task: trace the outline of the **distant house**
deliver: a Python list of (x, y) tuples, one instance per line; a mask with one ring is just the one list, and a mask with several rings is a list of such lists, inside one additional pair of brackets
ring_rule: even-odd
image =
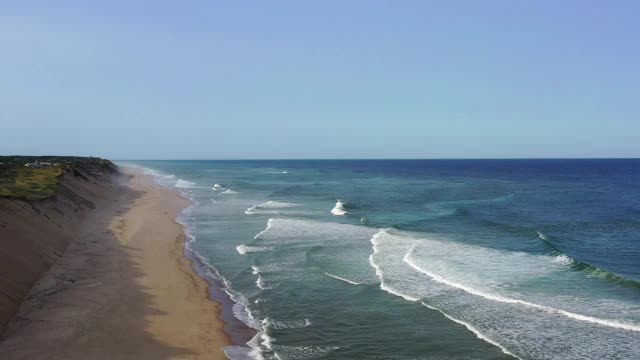
[(35, 162), (31, 163), (27, 163), (23, 166), (28, 167), (40, 168), (50, 166), (53, 164), (50, 162), (41, 162), (37, 160)]

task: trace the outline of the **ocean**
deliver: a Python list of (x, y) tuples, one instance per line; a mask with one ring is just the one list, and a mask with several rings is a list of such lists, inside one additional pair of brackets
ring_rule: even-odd
[(632, 159), (577, 160), (338, 160), (226, 161), (131, 161), (119, 163), (139, 166), (161, 184), (175, 189), (193, 201), (178, 220), (185, 225), (187, 235), (186, 254), (195, 259), (198, 271), (212, 283), (211, 297), (224, 303), (222, 317), (235, 344), (224, 349), (231, 359), (640, 359), (640, 160)]

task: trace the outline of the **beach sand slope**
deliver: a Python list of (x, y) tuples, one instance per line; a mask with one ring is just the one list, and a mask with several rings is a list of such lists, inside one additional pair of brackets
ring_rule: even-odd
[(133, 171), (127, 187), (114, 192), (111, 202), (97, 209), (83, 221), (78, 238), (67, 249), (64, 254), (32, 289), (20, 308), (17, 316), (9, 323), (0, 343), (0, 359), (155, 359), (225, 359), (221, 348), (230, 342), (222, 331), (223, 324), (218, 318), (218, 304), (207, 299), (207, 283), (194, 273), (190, 261), (183, 256), (184, 233), (182, 226), (174, 221), (176, 214), (189, 204), (175, 192), (154, 185), (149, 177)]

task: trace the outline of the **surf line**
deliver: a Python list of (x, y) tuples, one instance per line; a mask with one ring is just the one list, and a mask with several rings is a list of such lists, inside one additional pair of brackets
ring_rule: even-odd
[(327, 272), (324, 273), (328, 276), (344, 282), (354, 285), (362, 285), (362, 284), (351, 280), (334, 275)]
[[(387, 229), (383, 229), (374, 235), (371, 241), (374, 251), (369, 258), (369, 263), (375, 270), (376, 275), (380, 281), (380, 288), (384, 291), (396, 296), (400, 297), (410, 302), (416, 302), (420, 301), (420, 304), (430, 309), (437, 311), (450, 320), (462, 325), (472, 332), (480, 339), (490, 344), (499, 348), (505, 354), (521, 360), (521, 358), (508, 351), (504, 346), (484, 335), (472, 325), (457, 319), (447, 314), (443, 311), (435, 307), (429, 305), (423, 302), (418, 298), (407, 295), (397, 291), (388, 286), (384, 283), (382, 270), (380, 268), (374, 261), (374, 255), (379, 251), (377, 239), (386, 234), (388, 234)], [(414, 245), (408, 253), (408, 254), (413, 251)]]
[(516, 304), (538, 309), (550, 313), (562, 315), (576, 320), (594, 323), (599, 325), (632, 331), (640, 332), (640, 326), (617, 322), (580, 314), (568, 311), (517, 299), (509, 298), (480, 291), (462, 284), (455, 283), (439, 275), (430, 272), (418, 266), (415, 262), (411, 260), (411, 256), (415, 248), (414, 246), (403, 258), (404, 262), (417, 271), (426, 275), (435, 281), (443, 284), (452, 287), (462, 290), (470, 294), (478, 296), (501, 303)]

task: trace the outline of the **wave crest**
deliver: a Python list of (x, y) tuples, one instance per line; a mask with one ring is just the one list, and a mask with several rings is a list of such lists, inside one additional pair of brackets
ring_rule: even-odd
[(236, 247), (236, 249), (239, 253), (243, 255), (249, 253), (267, 251), (272, 250), (272, 248), (271, 247), (259, 246), (251, 246), (245, 245), (244, 244)]
[(331, 211), (332, 214), (336, 216), (342, 216), (348, 213), (344, 208), (344, 202), (338, 199), (334, 207)]
[(269, 213), (276, 214), (278, 213), (277, 209), (288, 208), (298, 206), (298, 204), (285, 202), (273, 201), (268, 201), (261, 204), (254, 205), (250, 207), (245, 210), (245, 214), (250, 215), (261, 213)]
[(174, 186), (178, 188), (193, 188), (195, 185), (195, 183), (187, 180), (179, 179), (178, 179)]
[(333, 278), (350, 284), (355, 285), (361, 285), (361, 283), (351, 280), (331, 274), (327, 272), (325, 272), (326, 275)]
[(538, 237), (544, 244), (547, 248), (551, 256), (555, 257), (554, 261), (565, 264), (576, 271), (581, 271), (593, 276), (621, 285), (626, 286), (640, 288), (640, 283), (634, 280), (627, 278), (626, 277), (598, 267), (577, 259), (571, 256), (566, 254), (556, 246), (548, 236), (540, 231), (536, 230)]
[(426, 275), (433, 280), (439, 283), (462, 290), (470, 294), (482, 297), (489, 300), (504, 303), (522, 305), (555, 314), (559, 314), (576, 320), (589, 322), (605, 326), (640, 332), (640, 326), (635, 325), (612, 320), (603, 319), (591, 316), (584, 315), (569, 311), (527, 301), (490, 293), (476, 289), (467, 285), (452, 281), (438, 274), (432, 272), (420, 266), (414, 261), (412, 256), (415, 248), (414, 246), (403, 258), (404, 262), (417, 271)]

